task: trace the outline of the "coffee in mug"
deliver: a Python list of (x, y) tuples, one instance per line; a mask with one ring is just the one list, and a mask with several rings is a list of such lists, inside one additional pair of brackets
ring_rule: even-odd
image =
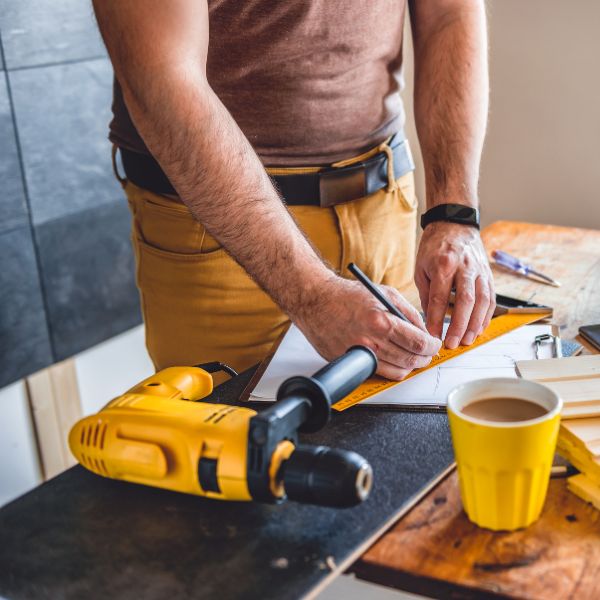
[(549, 410), (537, 403), (520, 398), (506, 397), (498, 397), (474, 401), (464, 406), (461, 412), (465, 415), (486, 421), (499, 422), (516, 422), (525, 421), (538, 418), (546, 414)]

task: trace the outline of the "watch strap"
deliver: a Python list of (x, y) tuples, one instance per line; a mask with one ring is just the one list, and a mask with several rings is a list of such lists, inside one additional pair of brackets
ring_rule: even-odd
[(449, 203), (435, 206), (424, 213), (421, 217), (421, 226), (423, 229), (432, 222), (441, 221), (449, 222), (472, 226), (480, 229), (479, 215), (479, 211), (472, 207), (460, 204), (455, 204)]

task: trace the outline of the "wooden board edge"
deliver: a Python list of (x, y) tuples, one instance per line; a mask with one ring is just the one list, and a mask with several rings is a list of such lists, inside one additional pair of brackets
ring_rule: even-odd
[(68, 435), (72, 425), (83, 415), (74, 359), (71, 358), (52, 365), (27, 377), (25, 381), (28, 401), (30, 407), (40, 463), (45, 481), (77, 463), (68, 448)]
[(417, 493), (408, 500), (405, 505), (392, 515), (380, 528), (361, 544), (347, 557), (339, 564), (311, 590), (303, 597), (306, 600), (313, 600), (337, 577), (343, 573), (365, 553), (372, 545), (413, 508), (427, 495), (453, 473), (457, 464), (453, 462), (436, 477), (433, 479)]
[(397, 590), (409, 594), (416, 594), (420, 598), (435, 598), (469, 600), (506, 600), (510, 597), (500, 592), (496, 593), (492, 590), (485, 589), (440, 579), (427, 575), (417, 575), (408, 571), (395, 569), (381, 565), (362, 563), (354, 573), (357, 579), (392, 590)]
[(45, 369), (28, 376), (25, 380), (25, 386), (28, 404), (30, 410), (42, 477), (45, 481), (62, 471), (64, 467), (64, 462), (59, 433), (59, 419), (56, 413), (56, 408), (50, 373)]

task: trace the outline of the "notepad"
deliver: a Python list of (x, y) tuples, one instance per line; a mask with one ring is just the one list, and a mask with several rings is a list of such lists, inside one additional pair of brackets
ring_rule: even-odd
[[(363, 401), (360, 405), (371, 405), (414, 409), (445, 408), (447, 395), (452, 388), (459, 384), (478, 379), (493, 377), (516, 377), (516, 361), (535, 359), (534, 337), (541, 334), (551, 333), (551, 325), (544, 324), (525, 326), (510, 332), (484, 345), (467, 352)], [(250, 395), (249, 400), (273, 402), (276, 397), (277, 390), (283, 381), (293, 375), (311, 375), (327, 363), (309, 343), (297, 327), (292, 325), (286, 334), (260, 380)], [(540, 349), (549, 358), (552, 354), (552, 348), (548, 345)]]

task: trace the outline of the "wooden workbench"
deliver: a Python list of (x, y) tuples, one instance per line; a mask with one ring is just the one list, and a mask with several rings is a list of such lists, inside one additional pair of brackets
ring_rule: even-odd
[[(374, 582), (436, 597), (469, 598), (508, 596), (521, 598), (552, 599), (576, 598), (580, 600), (600, 598), (600, 513), (567, 491), (565, 479), (552, 480), (543, 514), (539, 521), (527, 529), (511, 533), (496, 533), (480, 529), (468, 521), (462, 509), (459, 495), (457, 475), (454, 471), (363, 555), (353, 569), (360, 577)], [(554, 306), (554, 322), (560, 325), (562, 338), (575, 338), (579, 325), (600, 323), (600, 231), (499, 221), (482, 231), (487, 250), (502, 249), (529, 261), (539, 269), (562, 282), (561, 289), (539, 284), (494, 268), (497, 292)]]

